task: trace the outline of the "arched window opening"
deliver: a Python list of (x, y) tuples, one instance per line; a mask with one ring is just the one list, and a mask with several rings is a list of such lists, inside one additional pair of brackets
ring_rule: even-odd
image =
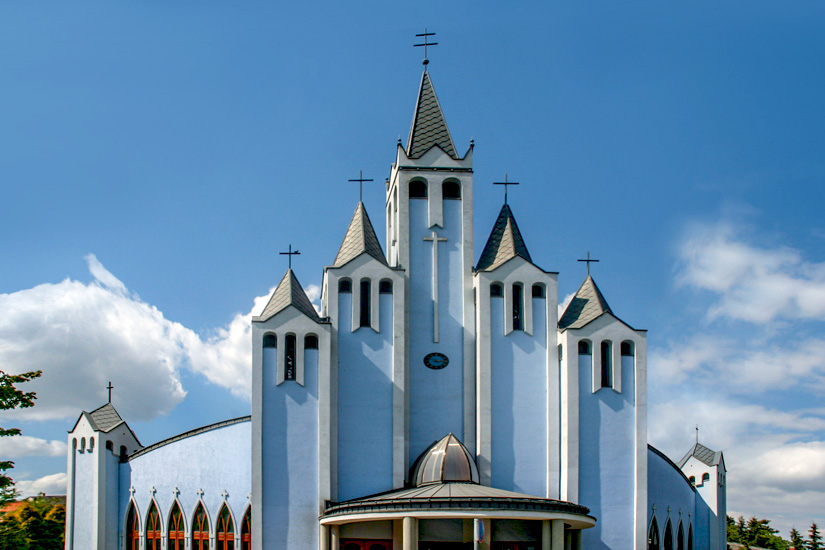
[(502, 297), (503, 295), (503, 287), (500, 283), (495, 283), (490, 285), (490, 296), (493, 297)]
[(318, 350), (318, 337), (315, 335), (307, 335), (305, 338), (305, 346), (304, 344), (305, 349), (313, 349)]
[(241, 550), (251, 550), (251, 508), (248, 508), (244, 516), (242, 524), (241, 537)]
[(94, 449), (95, 443), (94, 437), (92, 437), (90, 439), (90, 443), (89, 450), (91, 453)]
[(611, 341), (603, 341), (601, 344), (601, 387), (613, 387), (612, 349)]
[(192, 527), (192, 550), (209, 550), (209, 521), (206, 512), (202, 503), (199, 503), (194, 516)]
[(535, 298), (544, 298), (545, 296), (545, 289), (544, 285), (537, 284), (532, 286), (532, 297)]
[(81, 443), (80, 450), (81, 452), (85, 452), (86, 446), (86, 440), (84, 436), (82, 439), (81, 437)]
[(696, 482), (696, 480), (695, 476), (691, 476), (687, 479), (689, 479), (690, 484), (695, 486)]
[(652, 522), (649, 530), (648, 541), (648, 550), (661, 550), (660, 546), (660, 542), (658, 530), (658, 526), (655, 517)]
[(413, 199), (416, 198), (427, 198), (427, 186), (426, 182), (419, 180), (412, 180), (409, 185), (409, 198)]
[(168, 550), (185, 550), (185, 528), (183, 520), (183, 516), (179, 504), (175, 502), (170, 514), (167, 530), (168, 534)]
[(563, 348), (562, 344), (558, 344), (557, 348), (558, 356), (558, 360), (561, 362), (563, 359)]
[(263, 348), (277, 348), (277, 336), (270, 333), (265, 335), (263, 341)]
[(710, 477), (709, 473), (704, 473), (702, 476), (702, 482), (703, 484), (706, 482), (710, 481)]
[(461, 191), (459, 183), (455, 181), (445, 181), (442, 185), (442, 195), (443, 199), (461, 199)]
[(693, 536), (692, 525), (689, 525), (688, 533), (687, 546), (687, 550), (693, 550)]
[(339, 293), (350, 293), (352, 292), (352, 288), (351, 281), (348, 279), (343, 279), (339, 280)]
[(126, 550), (139, 550), (140, 546), (140, 539), (139, 522), (137, 516), (137, 512), (134, 503), (130, 503), (129, 511), (127, 515), (126, 536)]
[(379, 293), (384, 294), (392, 294), (393, 290), (392, 289), (392, 282), (387, 280), (382, 280), (379, 284)]
[(216, 538), (217, 550), (234, 550), (234, 526), (231, 515), (227, 506), (223, 505), (217, 521)]
[(285, 363), (284, 380), (295, 380), (296, 372), (296, 336), (293, 334), (288, 334), (285, 339), (285, 343), (286, 347), (285, 352)]
[(580, 340), (578, 343), (578, 351), (579, 355), (592, 355), (591, 344), (588, 340)]
[(152, 502), (147, 516), (146, 527), (146, 539), (145, 550), (161, 550), (161, 529), (160, 516), (157, 507), (154, 502)]
[(127, 450), (126, 446), (122, 445), (121, 444), (119, 453), (120, 461), (124, 463), (127, 459)]
[(664, 545), (663, 550), (673, 550), (673, 540), (672, 525), (669, 519), (666, 524), (665, 532), (664, 537)]
[(371, 285), (370, 280), (365, 279), (360, 282), (360, 327), (366, 327), (370, 326), (371, 316), (371, 309), (370, 305), (371, 295)]
[(632, 341), (625, 341), (621, 343), (621, 356), (634, 356), (634, 347)]
[(677, 537), (676, 544), (677, 550), (685, 550), (683, 525), (680, 520), (679, 527), (677, 533)]
[(113, 443), (111, 440), (107, 440), (105, 443), (105, 448), (108, 450), (113, 452)]
[(523, 289), (521, 284), (514, 284), (512, 288), (512, 304), (513, 326), (513, 330), (523, 330)]

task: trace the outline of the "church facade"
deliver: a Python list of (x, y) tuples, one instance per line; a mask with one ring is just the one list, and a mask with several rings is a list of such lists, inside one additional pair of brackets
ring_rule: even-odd
[(286, 272), (260, 316), (252, 320), (252, 415), (206, 426), (145, 447), (110, 403), (81, 415), (69, 436), (66, 549), (436, 550), (474, 547), (495, 550), (721, 550), (725, 548), (725, 469), (723, 455), (696, 443), (677, 464), (647, 443), (646, 334), (619, 319), (589, 274), (560, 317), (556, 273), (540, 268), (533, 260), (506, 199), (478, 257), (473, 242), (473, 144), (461, 155), (455, 147), (427, 70), (423, 72), (407, 144), (399, 142), (386, 186), (386, 242), (382, 248), (363, 203), (358, 203), (335, 260), (324, 271), (320, 313), (311, 303), (291, 269)]

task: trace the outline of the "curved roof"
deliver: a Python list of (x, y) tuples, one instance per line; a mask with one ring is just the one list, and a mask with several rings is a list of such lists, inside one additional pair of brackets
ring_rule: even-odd
[(479, 483), (478, 469), (472, 456), (466, 448), (451, 432), (446, 436), (429, 447), (416, 461), (409, 481), (416, 487), (432, 483), (457, 482), (464, 482)]
[(148, 453), (159, 448), (170, 444), (202, 433), (232, 425), (251, 421), (251, 415), (240, 417), (222, 421), (191, 430), (161, 441), (140, 449), (128, 456), (128, 461), (135, 458)]

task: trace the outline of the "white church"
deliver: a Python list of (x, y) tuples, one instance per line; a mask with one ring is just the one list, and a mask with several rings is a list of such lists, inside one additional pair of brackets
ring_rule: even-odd
[(66, 540), (67, 550), (434, 550), (479, 548), (489, 550), (722, 550), (726, 547), (726, 476), (723, 456), (696, 442), (677, 463), (647, 443), (646, 331), (634, 329), (615, 314), (589, 274), (559, 319), (557, 274), (535, 264), (506, 200), (496, 220), (482, 221), (492, 229), (482, 249), (473, 243), (473, 144), (461, 155), (455, 147), (425, 64), (407, 143), (399, 141), (386, 185), (386, 242), (382, 248), (363, 203), (357, 205), (336, 257), (324, 270), (320, 314), (314, 308), (291, 269), (286, 272), (261, 315), (252, 320), (252, 416), (226, 420), (145, 447), (110, 403), (81, 415), (69, 435)]

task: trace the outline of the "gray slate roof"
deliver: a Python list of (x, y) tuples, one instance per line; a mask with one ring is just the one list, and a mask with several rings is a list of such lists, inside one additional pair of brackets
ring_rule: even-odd
[(89, 419), (94, 429), (103, 432), (108, 432), (119, 424), (123, 422), (123, 420), (114, 408), (111, 403), (108, 403), (103, 406), (89, 413)]
[(407, 147), (407, 154), (409, 158), (419, 158), (432, 147), (437, 145), (453, 159), (458, 159), (451, 136), (428, 73), (424, 70)]
[(257, 321), (265, 321), (291, 305), (295, 307), (305, 315), (317, 322), (321, 321), (320, 317), (301, 286), (292, 270), (288, 269), (286, 273), (276, 289), (273, 293), (267, 305), (260, 316), (254, 319)]
[(714, 451), (697, 442), (691, 448), (679, 462), (678, 464), (681, 469), (691, 457), (695, 457), (708, 466), (718, 466), (722, 460), (722, 451)]
[(588, 324), (605, 313), (613, 313), (592, 277), (588, 275), (566, 309), (559, 322), (559, 327), (561, 330), (581, 328)]
[(518, 255), (531, 263), (533, 263), (511, 210), (508, 205), (504, 203), (481, 255), (476, 268), (477, 271), (491, 271)]
[(385, 265), (388, 265), (363, 203), (359, 202), (334, 262), (332, 267), (341, 267), (357, 257), (363, 253), (368, 254)]

